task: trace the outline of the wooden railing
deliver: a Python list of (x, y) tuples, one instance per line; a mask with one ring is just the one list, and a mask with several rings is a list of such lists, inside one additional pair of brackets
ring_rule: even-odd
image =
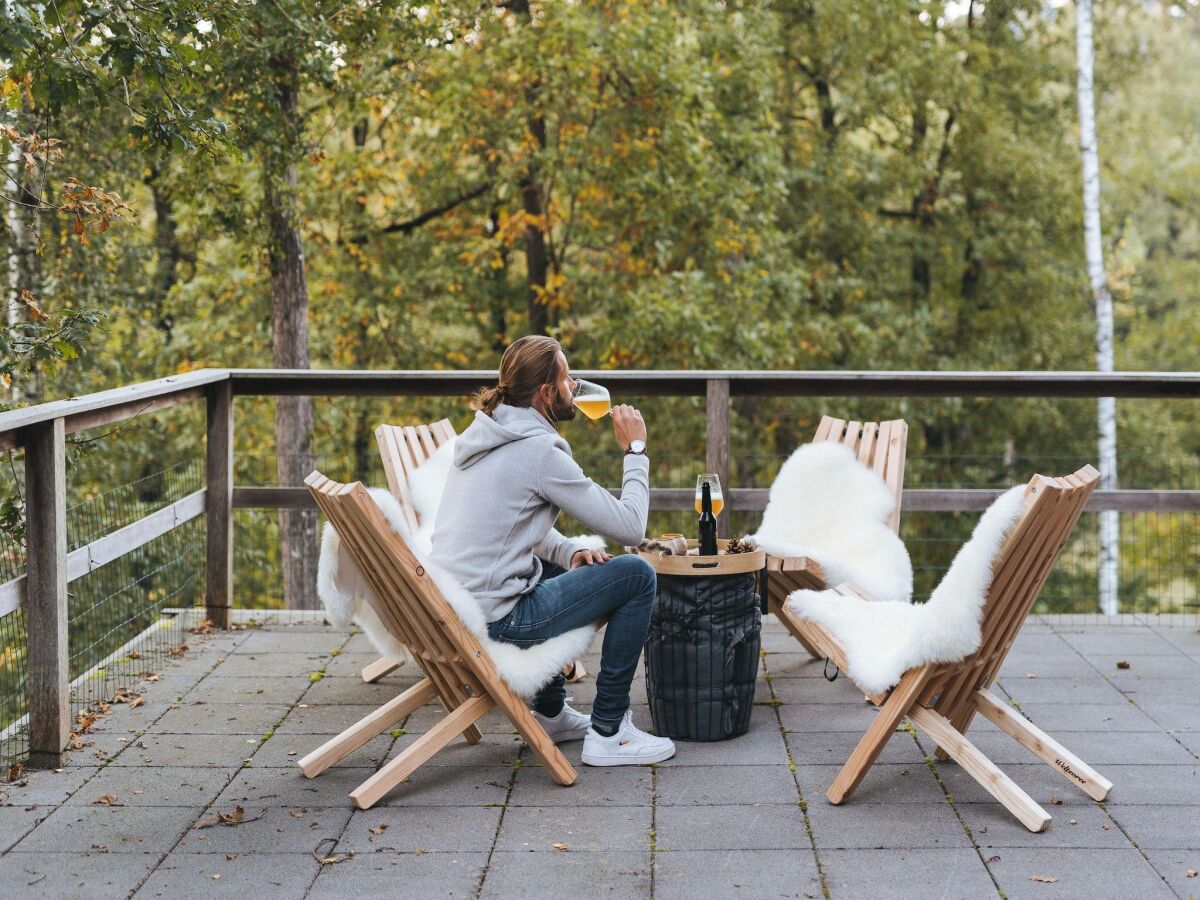
[[(239, 396), (462, 396), (496, 379), (491, 371), (360, 371), (207, 369), (0, 414), (0, 450), (25, 448), (27, 574), (0, 585), (0, 617), (25, 605), (28, 639), (29, 745), (32, 765), (58, 765), (70, 736), (67, 583), (202, 514), (206, 521), (206, 605), (209, 618), (220, 628), (229, 625), (233, 583), (233, 509), (237, 507), (296, 508), (312, 504), (305, 489), (298, 487), (234, 486), (234, 397)], [(1005, 397), (1087, 398), (1096, 397), (1196, 399), (1200, 394), (1200, 373), (985, 372), (579, 371), (577, 376), (603, 381), (624, 396), (706, 397), (706, 467), (728, 484), (730, 462), (729, 399), (740, 396)], [(70, 434), (203, 398), (207, 404), (206, 488), (72, 552), (67, 551), (65, 438)], [(1200, 512), (1200, 491), (1096, 491), (1088, 508), (1099, 510)], [(977, 490), (905, 490), (903, 502), (905, 510), (976, 510), (984, 508), (999, 491)], [(763, 488), (728, 491), (726, 510), (762, 510), (768, 493)], [(653, 509), (687, 509), (693, 504), (692, 491), (654, 489), (650, 494)]]

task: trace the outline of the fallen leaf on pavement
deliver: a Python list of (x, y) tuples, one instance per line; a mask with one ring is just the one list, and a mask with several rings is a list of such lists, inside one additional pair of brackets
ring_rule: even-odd
[(107, 794), (96, 798), (92, 804), (110, 805), (114, 803), (119, 799), (115, 794)]
[(370, 832), (375, 835), (381, 835), (388, 827), (388, 823), (385, 821), (381, 821), (377, 826), (368, 828)]
[(1054, 876), (1033, 875), (1029, 879), (1032, 881), (1050, 884), (1058, 882), (1058, 877)]
[(1186, 877), (1191, 878), (1195, 878), (1198, 874), (1196, 870), (1189, 869), (1186, 874)]
[(1049, 801), (1051, 805), (1062, 805), (1063, 801), (1057, 798), (1056, 796), (1052, 795)]
[(1118, 669), (1128, 669), (1131, 667), (1130, 663), (1126, 660), (1119, 660), (1115, 662)]
[(552, 844), (553, 849), (561, 851), (565, 851), (569, 849), (568, 844), (559, 842)]

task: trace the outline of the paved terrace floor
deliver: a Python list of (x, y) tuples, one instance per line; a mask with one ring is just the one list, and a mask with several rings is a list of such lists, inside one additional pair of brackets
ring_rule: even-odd
[[(360, 683), (358, 669), (375, 658), (363, 637), (316, 625), (278, 626), (189, 638), (190, 650), (142, 689), (142, 706), (118, 705), (97, 723), (63, 771), (34, 773), (0, 794), (0, 897), (169, 897), (343, 898), (352, 896), (567, 897), (1189, 897), (1200, 891), (1200, 633), (1184, 628), (1047, 625), (1030, 621), (1008, 661), (1000, 686), (1022, 711), (1100, 769), (1116, 785), (1107, 803), (1094, 803), (985, 722), (976, 724), (970, 736), (1055, 817), (1045, 834), (1029, 834), (955, 765), (930, 762), (928, 740), (899, 731), (850, 803), (833, 808), (823, 793), (874, 713), (844, 678), (831, 685), (773, 621), (765, 630), (763, 670), (750, 734), (721, 744), (680, 744), (677, 757), (656, 767), (597, 769), (578, 766), (578, 782), (568, 789), (553, 784), (498, 714), (482, 720), (483, 742), (452, 745), (371, 811), (352, 810), (346, 793), (435, 721), (428, 707), (313, 781), (301, 777), (295, 760), (416, 680), (411, 665), (373, 686)], [(573, 687), (574, 699), (586, 708), (594, 691), (591, 679)], [(566, 754), (577, 765), (579, 743)], [(634, 697), (645, 700), (640, 675)]]

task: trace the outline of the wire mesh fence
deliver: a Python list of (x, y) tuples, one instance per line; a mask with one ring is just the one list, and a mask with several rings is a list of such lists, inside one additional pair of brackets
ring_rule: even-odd
[[(72, 681), (71, 702), (72, 721), (87, 709), (122, 698), (139, 679), (160, 669), (184, 640), (180, 625), (163, 613), (171, 608), (195, 606), (204, 599), (204, 518), (193, 519), (67, 585), (68, 673)], [(84, 484), (67, 511), (68, 552), (128, 525), (204, 487), (204, 464), (194, 460), (156, 469), (141, 466), (137, 478), (99, 490)], [(26, 651), (29, 635), (24, 607), (0, 618), (0, 767), (6, 768), (28, 752), (24, 718), (28, 710)], [(0, 533), (0, 584), (24, 574), (25, 543), (17, 528)], [(17, 490), (23, 487), (23, 470), (18, 459), (13, 465)]]

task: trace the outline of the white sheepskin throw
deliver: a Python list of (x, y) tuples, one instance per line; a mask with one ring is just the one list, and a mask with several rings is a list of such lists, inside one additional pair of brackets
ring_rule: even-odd
[(830, 585), (850, 581), (878, 600), (910, 602), (912, 593), (912, 566), (905, 546), (886, 523), (894, 507), (894, 499), (886, 483), (871, 469), (859, 462), (850, 448), (827, 440), (801, 446), (784, 463), (771, 488), (761, 526), (752, 539), (769, 554), (784, 557), (807, 556), (820, 564)]
[(788, 606), (804, 619), (821, 624), (838, 640), (845, 652), (849, 676), (867, 692), (883, 692), (894, 686), (908, 669), (928, 663), (947, 663), (959, 661), (980, 647), (983, 607), (992, 576), (992, 567), (1009, 531), (1025, 509), (1024, 485), (1005, 492), (984, 513), (967, 542), (960, 549), (944, 577), (925, 604), (869, 601), (839, 595), (831, 591), (796, 591), (788, 597)]
[[(401, 536), (464, 624), (477, 638), (494, 661), (500, 675), (517, 694), (531, 697), (568, 663), (585, 654), (597, 630), (588, 626), (568, 632), (526, 649), (490, 640), (479, 604), (453, 577), (431, 561), (427, 545), (423, 547), (410, 536), (401, 507), (388, 490), (367, 489), (395, 532)], [(408, 653), (383, 625), (373, 607), (378, 601), (348, 550), (342, 548), (336, 532), (327, 522), (323, 533), (318, 578), (320, 595), (332, 622), (340, 628), (356, 622), (383, 656), (393, 659), (408, 659)]]

